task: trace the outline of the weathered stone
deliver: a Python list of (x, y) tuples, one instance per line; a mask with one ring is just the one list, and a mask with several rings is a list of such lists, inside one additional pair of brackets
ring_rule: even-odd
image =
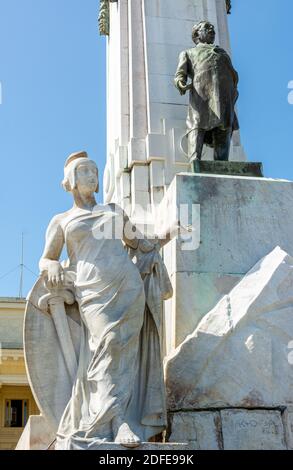
[(293, 404), (293, 368), (288, 359), (288, 345), (293, 336), (293, 258), (278, 247), (253, 267), (248, 273), (230, 293), (222, 298), (215, 308), (206, 315), (195, 330), (175, 351), (168, 359), (166, 369), (169, 408), (173, 410), (227, 407), (242, 407), (247, 408), (266, 407), (271, 408)]
[[(177, 452), (183, 450), (190, 450), (189, 444), (185, 443), (158, 443), (142, 442), (139, 447), (132, 449), (138, 451), (155, 451), (153, 452), (160, 451), (172, 451)], [(129, 448), (123, 447), (123, 446), (113, 442), (106, 442), (92, 446), (88, 450), (102, 451), (106, 450), (117, 451), (129, 451)]]
[(213, 174), (238, 176), (255, 177), (263, 177), (263, 172), (262, 163), (256, 162), (247, 162), (215, 161), (208, 161), (202, 160), (194, 162), (194, 171), (197, 173)]
[(289, 254), (293, 253), (293, 239), (291, 235), (293, 227), (293, 183), (289, 181), (264, 178), (201, 174), (183, 174), (176, 175), (158, 210), (157, 222), (166, 219), (166, 225), (174, 215), (177, 208), (184, 225), (190, 224), (194, 227), (193, 238), (175, 241), (165, 248), (164, 255), (174, 286), (174, 297), (169, 303), (166, 321), (171, 332), (167, 339), (167, 350), (179, 346), (195, 329), (201, 320), (241, 279), (259, 260), (273, 250), (276, 246), (280, 246)]
[(175, 413), (170, 416), (171, 426), (171, 433), (169, 437), (169, 442), (174, 442), (183, 441), (188, 443), (190, 449), (197, 450), (220, 450), (222, 445), (220, 435), (220, 414), (217, 412), (178, 412), (180, 413)]
[(280, 412), (271, 410), (258, 411), (240, 410), (226, 410), (221, 412), (223, 440), (225, 450), (286, 450), (284, 429)]
[(293, 450), (293, 407), (288, 407), (284, 412), (283, 417), (284, 425), (285, 423), (286, 439), (288, 448)]

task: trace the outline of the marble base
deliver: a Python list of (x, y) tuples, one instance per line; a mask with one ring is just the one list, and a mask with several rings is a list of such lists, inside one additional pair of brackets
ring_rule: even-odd
[(132, 448), (127, 448), (116, 443), (112, 442), (106, 442), (104, 443), (93, 447), (89, 450), (100, 451), (141, 451), (151, 451), (156, 452), (173, 451), (175, 452), (189, 450), (190, 446), (186, 443), (174, 443), (176, 442), (168, 443), (156, 443), (144, 442), (138, 447), (131, 449)]
[(286, 410), (281, 412), (282, 407), (279, 409), (257, 409), (253, 410), (243, 409), (212, 409), (208, 411), (194, 411), (178, 412), (170, 415), (170, 430), (169, 441), (175, 440), (179, 437), (187, 441), (189, 446), (189, 450), (292, 450), (292, 438), (290, 432), (290, 427), (291, 423), (289, 418), (290, 412)]
[(197, 173), (211, 174), (226, 175), (230, 175), (248, 177), (263, 177), (263, 168), (262, 163), (258, 162), (247, 162), (225, 161), (198, 161), (198, 160), (194, 162), (194, 172)]
[[(181, 237), (169, 243), (164, 249), (164, 258), (174, 289), (174, 297), (165, 303), (165, 310), (167, 346), (168, 354), (194, 331), (200, 321), (217, 303), (223, 296), (227, 294), (258, 261), (279, 246), (289, 254), (293, 253), (293, 240), (292, 236), (293, 222), (293, 183), (285, 180), (276, 180), (264, 178), (224, 175), (180, 173), (175, 177), (158, 209), (156, 218), (158, 226), (168, 226), (180, 218), (183, 225), (192, 225), (193, 231), (191, 236)], [(156, 233), (164, 233), (164, 229), (157, 227)]]
[(290, 343), (293, 333), (292, 285), (293, 275), (293, 258), (277, 246), (270, 254), (260, 260), (247, 274), (202, 320), (198, 326), (174, 352), (165, 360), (165, 371), (168, 409), (177, 410), (222, 408), (281, 409), (284, 404), (293, 407), (293, 370), (290, 354), (292, 347)]

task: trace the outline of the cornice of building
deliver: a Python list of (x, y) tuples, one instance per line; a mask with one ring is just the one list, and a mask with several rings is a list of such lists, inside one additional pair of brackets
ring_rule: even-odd
[(1, 375), (0, 373), (0, 388), (4, 385), (12, 385), (25, 386), (29, 385), (28, 379), (26, 375), (22, 374), (16, 375)]
[(26, 301), (26, 299), (25, 298), (13, 297), (0, 297), (0, 303), (25, 303)]
[(11, 359), (15, 360), (22, 359), (24, 356), (23, 348), (16, 349), (12, 349), (2, 348), (0, 354), (0, 359), (5, 360)]

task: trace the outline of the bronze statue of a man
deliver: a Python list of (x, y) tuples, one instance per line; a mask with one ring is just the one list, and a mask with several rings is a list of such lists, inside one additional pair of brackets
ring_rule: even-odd
[[(175, 77), (175, 85), (182, 96), (190, 89), (190, 99), (187, 120), (188, 154), (191, 162), (202, 159), (203, 144), (206, 144), (214, 148), (214, 160), (228, 161), (231, 141), (233, 131), (239, 129), (238, 122), (234, 107), (238, 97), (238, 75), (234, 68), (227, 52), (215, 44), (215, 30), (213, 25), (204, 20), (193, 27), (192, 38), (196, 46), (180, 53), (178, 66)], [(192, 83), (187, 84), (189, 77)]]

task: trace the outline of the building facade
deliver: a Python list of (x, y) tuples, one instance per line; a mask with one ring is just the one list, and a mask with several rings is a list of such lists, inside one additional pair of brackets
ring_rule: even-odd
[(23, 347), (23, 325), (25, 306), (25, 299), (11, 298), (6, 298), (0, 297), (0, 450), (11, 450), (15, 448), (21, 434), (30, 415), (38, 415), (39, 411), (33, 396), (29, 385), (25, 367)]

